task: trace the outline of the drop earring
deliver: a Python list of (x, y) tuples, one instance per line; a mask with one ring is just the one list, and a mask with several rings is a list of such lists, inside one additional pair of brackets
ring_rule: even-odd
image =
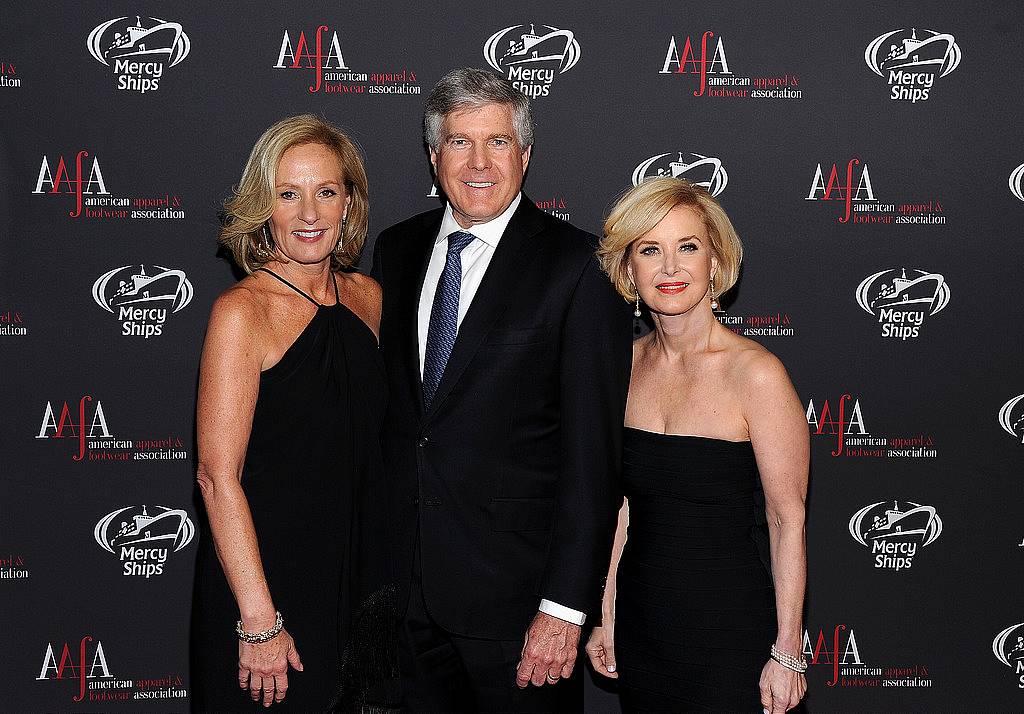
[(345, 236), (345, 232), (347, 224), (347, 212), (346, 212), (341, 223), (339, 239), (334, 250), (335, 254), (343, 254), (344, 250)]
[(260, 235), (260, 240), (254, 241), (252, 250), (256, 258), (264, 262), (269, 262), (273, 257), (273, 241), (270, 235), (268, 227), (265, 221), (261, 228)]
[(717, 311), (720, 306), (717, 297), (714, 284), (714, 275), (711, 275), (710, 281), (711, 307), (713, 311)]
[(635, 308), (633, 313), (635, 318), (641, 318), (640, 299), (638, 290), (634, 285), (635, 297)]

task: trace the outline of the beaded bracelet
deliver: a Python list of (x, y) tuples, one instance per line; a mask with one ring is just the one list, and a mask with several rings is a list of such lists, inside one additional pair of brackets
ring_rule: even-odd
[(277, 636), (283, 628), (283, 618), (280, 612), (277, 610), (275, 623), (272, 628), (259, 632), (248, 632), (243, 629), (243, 624), (241, 620), (237, 621), (235, 631), (240, 641), (251, 644), (259, 644), (267, 642)]
[(808, 663), (802, 655), (799, 658), (779, 650), (774, 644), (771, 647), (771, 658), (784, 667), (799, 673), (805, 673), (808, 667)]

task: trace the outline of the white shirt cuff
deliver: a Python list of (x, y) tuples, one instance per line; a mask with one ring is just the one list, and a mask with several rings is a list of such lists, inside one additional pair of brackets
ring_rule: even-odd
[(584, 624), (586, 617), (585, 613), (569, 608), (552, 601), (546, 599), (542, 599), (538, 609), (539, 611), (557, 618), (571, 623), (580, 626)]

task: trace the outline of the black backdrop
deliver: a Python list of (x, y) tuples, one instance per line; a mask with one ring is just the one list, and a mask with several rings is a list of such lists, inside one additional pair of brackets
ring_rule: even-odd
[[(216, 249), (217, 214), (259, 133), (282, 116), (313, 111), (346, 128), (364, 151), (371, 184), (371, 233), (438, 204), (419, 132), (423, 97), (452, 66), (498, 64), (510, 42), (559, 31), (542, 49), (561, 43), (556, 59), (511, 65), (535, 100), (537, 141), (525, 191), (544, 208), (596, 233), (615, 196), (644, 174), (679, 172), (716, 190), (746, 244), (743, 276), (720, 319), (781, 356), (808, 410), (812, 447), (806, 635), (811, 711), (1018, 711), (1024, 706), (1021, 481), (1023, 435), (1019, 282), (1024, 136), (1021, 132), (1021, 9), (1010, 1), (969, 7), (927, 3), (757, 4), (624, 3), (596, 0), (574, 9), (547, 3), (304, 3), (293, 8), (270, 3), (24, 4), (5, 8), (0, 25), (0, 343), (4, 384), (0, 423), (4, 478), (0, 519), (1, 711), (181, 711), (188, 708), (187, 627), (195, 539), (193, 490), (195, 382), (206, 319), (212, 300), (236, 278)], [(588, 683), (588, 710), (616, 711), (615, 696)], [(164, 52), (116, 59), (117, 36)], [(296, 549), (318, 546), (296, 534)]]

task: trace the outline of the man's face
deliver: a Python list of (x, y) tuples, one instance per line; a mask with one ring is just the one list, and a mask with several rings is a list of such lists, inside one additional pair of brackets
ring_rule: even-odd
[(469, 108), (448, 114), (441, 125), (438, 150), (430, 150), (430, 157), (438, 180), (452, 208), (455, 219), (464, 228), (489, 221), (500, 215), (512, 202), (521, 189), (524, 174), (530, 159), (530, 148), (520, 149), (514, 130), (511, 106), (492, 103), (476, 108)]

